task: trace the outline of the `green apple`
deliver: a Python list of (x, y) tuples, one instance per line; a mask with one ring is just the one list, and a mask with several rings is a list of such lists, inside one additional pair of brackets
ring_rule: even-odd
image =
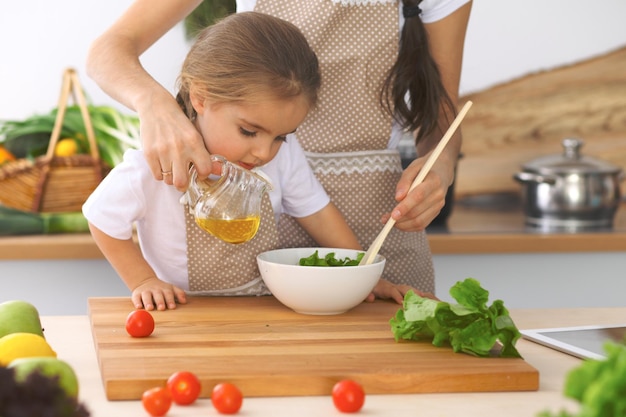
[(60, 359), (53, 357), (28, 357), (13, 360), (7, 367), (13, 368), (15, 373), (15, 379), (19, 382), (23, 382), (32, 373), (37, 371), (48, 377), (58, 377), (58, 382), (61, 387), (70, 397), (77, 398), (79, 390), (78, 380), (74, 370), (68, 363)]
[(28, 302), (20, 300), (11, 300), (0, 303), (0, 337), (13, 333), (19, 332), (32, 333), (44, 336), (40, 320), (39, 313), (35, 306)]

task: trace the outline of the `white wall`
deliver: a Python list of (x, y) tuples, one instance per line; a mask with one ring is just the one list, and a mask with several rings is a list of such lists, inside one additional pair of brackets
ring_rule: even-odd
[[(623, 273), (626, 268), (626, 257), (621, 253), (597, 253), (560, 254), (556, 253), (546, 254), (531, 253), (517, 254), (433, 255), (436, 272), (436, 293), (442, 300), (453, 301), (448, 290), (457, 282), (469, 277), (477, 279), (490, 293), (490, 303), (497, 299), (503, 300), (507, 308), (551, 308), (612, 307), (625, 306), (624, 298), (625, 288)], [(42, 315), (74, 315), (87, 313), (87, 298), (110, 296), (128, 297), (130, 307), (130, 293), (109, 264), (103, 259), (93, 260), (40, 260), (0, 261), (0, 302), (12, 299), (26, 300), (36, 305)]]
[[(32, 114), (48, 112), (57, 105), (63, 70), (67, 67), (76, 67), (84, 88), (94, 104), (111, 104), (120, 109), (125, 109), (107, 96), (86, 75), (85, 62), (89, 45), (104, 30), (131, 4), (131, 0), (22, 0), (18, 1), (1, 1), (0, 9), (0, 119), (17, 119), (27, 117)], [(187, 50), (182, 27), (179, 26), (159, 41), (155, 47), (142, 56), (142, 61), (157, 80), (173, 92), (175, 79)]]
[(462, 93), (474, 92), (531, 73), (573, 63), (626, 46), (626, 0), (601, 0), (593, 2), (578, 0), (474, 0), (467, 36), (461, 87)]
[(444, 301), (452, 301), (449, 291), (454, 284), (469, 277), (477, 279), (490, 293), (490, 302), (496, 299), (502, 299), (508, 308), (566, 308), (589, 307), (611, 307), (626, 306), (623, 295), (626, 288), (623, 271), (626, 267), (626, 258), (622, 252), (597, 252), (593, 253), (538, 253), (504, 254), (440, 255), (433, 256), (436, 274), (436, 295)]
[[(468, 33), (461, 89), (462, 94), (480, 90), (525, 74), (585, 59), (626, 45), (626, 0), (601, 0), (597, 2), (578, 0), (475, 0)], [(57, 103), (62, 71), (65, 67), (72, 66), (78, 70), (85, 88), (95, 104), (112, 104), (121, 109), (86, 77), (84, 66), (87, 48), (93, 39), (114, 21), (132, 0), (21, 0), (0, 2), (0, 119), (20, 119), (35, 113), (49, 112)], [(180, 25), (141, 58), (145, 66), (165, 87), (173, 91), (176, 75), (187, 48)]]

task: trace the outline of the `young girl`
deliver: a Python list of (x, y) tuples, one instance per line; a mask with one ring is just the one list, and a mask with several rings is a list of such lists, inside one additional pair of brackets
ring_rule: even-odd
[[(183, 65), (179, 80), (178, 101), (203, 138), (207, 150), (247, 169), (260, 168), (272, 182), (273, 190), (265, 200), (259, 232), (251, 241), (237, 245), (226, 243), (198, 228), (187, 207), (180, 202), (183, 193), (154, 178), (141, 151), (128, 151), (122, 163), (113, 169), (85, 203), (83, 212), (90, 224), (92, 234), (100, 249), (132, 292), (132, 301), (137, 308), (158, 309), (175, 308), (177, 302), (186, 303), (186, 293), (214, 295), (260, 295), (269, 293), (259, 276), (256, 261), (256, 254), (277, 247), (276, 219), (283, 212), (298, 218), (299, 224), (307, 230), (320, 246), (361, 248), (356, 238), (313, 174), (297, 141), (291, 136), (316, 102), (320, 81), (317, 58), (300, 31), (293, 25), (275, 17), (254, 12), (231, 15), (203, 32), (192, 47)], [(137, 229), (141, 250), (132, 242), (133, 224)], [(163, 175), (171, 175), (171, 167), (163, 166)]]

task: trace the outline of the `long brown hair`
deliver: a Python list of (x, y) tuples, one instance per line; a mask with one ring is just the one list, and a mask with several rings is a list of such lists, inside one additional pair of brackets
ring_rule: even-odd
[(264, 100), (268, 98), (285, 99), (305, 94), (311, 107), (315, 106), (321, 81), (317, 57), (300, 31), (296, 26), (279, 18), (255, 12), (244, 12), (230, 15), (200, 32), (185, 59), (178, 80), (179, 89), (177, 100), (190, 119), (194, 117), (194, 111), (190, 101), (189, 93), (192, 88), (201, 98), (227, 102)]
[(384, 107), (405, 130), (413, 131), (419, 129), (416, 141), (438, 128), (440, 111), (447, 115), (456, 113), (453, 102), (444, 87), (439, 69), (431, 54), (426, 29), (418, 14), (421, 0), (403, 0), (403, 7), (405, 18), (405, 22), (401, 32), (399, 50), (397, 60), (390, 70), (384, 83), (381, 93), (381, 102)]

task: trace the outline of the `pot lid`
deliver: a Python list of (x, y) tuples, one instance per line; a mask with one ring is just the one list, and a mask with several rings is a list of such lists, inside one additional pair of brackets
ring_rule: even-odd
[(608, 174), (612, 174), (620, 172), (620, 168), (606, 161), (587, 156), (581, 155), (580, 150), (584, 143), (581, 139), (567, 138), (562, 141), (564, 150), (562, 154), (558, 155), (551, 155), (537, 158), (523, 165), (523, 169), (528, 172), (544, 174), (567, 174), (571, 173)]

